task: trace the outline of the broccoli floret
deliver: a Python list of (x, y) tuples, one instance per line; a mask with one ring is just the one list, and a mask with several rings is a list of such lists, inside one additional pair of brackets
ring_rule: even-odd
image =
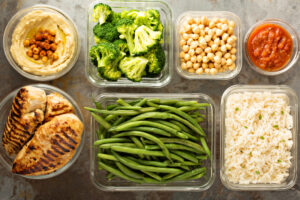
[(99, 67), (103, 67), (107, 66), (118, 57), (120, 53), (116, 46), (111, 43), (103, 42), (92, 47), (89, 52), (91, 60), (94, 64), (95, 66)]
[(121, 52), (128, 53), (129, 51), (127, 43), (125, 40), (119, 39), (120, 40), (116, 40), (112, 43), (117, 47), (118, 47), (118, 48)]
[(113, 12), (110, 16), (109, 22), (110, 20), (112, 24), (116, 25), (121, 18), (121, 13), (119, 13)]
[(138, 55), (140, 55), (146, 53), (153, 47), (157, 44), (158, 44), (162, 36), (162, 32), (158, 31), (154, 31), (144, 25), (138, 27), (135, 32), (134, 45), (134, 47), (133, 54)]
[(148, 75), (153, 76), (159, 74), (162, 70), (165, 64), (165, 58), (166, 60), (165, 54), (163, 48), (159, 45), (157, 45), (157, 46), (150, 51), (150, 52), (145, 55), (145, 58), (147, 58), (149, 62), (148, 61), (147, 69)]
[(100, 38), (94, 35), (94, 40), (96, 44), (102, 43), (103, 42), (109, 42), (107, 40)]
[(122, 39), (126, 39), (126, 40), (130, 54), (133, 55), (134, 55), (134, 37), (135, 31), (137, 27), (136, 26), (131, 19), (124, 18), (119, 21), (116, 26), (117, 26), (117, 31), (121, 34), (120, 37)]
[(93, 9), (93, 15), (92, 13), (93, 21), (95, 22), (99, 21), (100, 24), (102, 24), (106, 22), (106, 21), (110, 16), (113, 12), (110, 6), (107, 5), (102, 3), (99, 3), (95, 5)]
[(94, 35), (98, 36), (97, 37), (111, 42), (119, 38), (119, 34), (117, 30), (116, 26), (115, 26), (111, 23), (108, 22), (101, 25), (98, 22), (98, 24), (94, 26), (93, 31)]
[(121, 18), (127, 18), (134, 19), (138, 16), (140, 12), (143, 12), (135, 9), (131, 9), (133, 10), (123, 10), (121, 13)]
[(144, 25), (148, 26), (149, 27), (153, 30), (161, 31), (162, 33), (162, 30), (158, 30), (158, 26), (161, 24), (160, 17), (160, 13), (156, 10), (152, 9), (147, 11), (146, 12), (146, 18), (148, 19)]
[(119, 64), (119, 68), (126, 77), (130, 80), (137, 82), (141, 81), (143, 74), (147, 65), (148, 61), (146, 58), (142, 57), (125, 57), (124, 60), (123, 58)]
[(113, 81), (117, 81), (121, 76), (122, 74), (120, 70), (118, 70), (118, 65), (121, 59), (123, 59), (126, 54), (122, 52), (121, 52), (117, 58), (109, 65), (103, 68), (99, 68), (99, 70), (98, 70), (101, 76), (102, 77), (107, 80)]

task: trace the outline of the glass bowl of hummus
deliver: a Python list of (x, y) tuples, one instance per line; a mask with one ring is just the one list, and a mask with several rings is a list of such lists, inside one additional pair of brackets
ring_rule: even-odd
[(79, 43), (77, 27), (69, 16), (62, 11), (54, 7), (46, 5), (34, 5), (34, 6), (20, 10), (14, 15), (8, 23), (5, 29), (3, 39), (3, 46), (6, 57), (13, 68), (22, 75), (27, 78), (38, 81), (47, 81), (56, 79), (69, 72), (76, 62), (79, 54)]

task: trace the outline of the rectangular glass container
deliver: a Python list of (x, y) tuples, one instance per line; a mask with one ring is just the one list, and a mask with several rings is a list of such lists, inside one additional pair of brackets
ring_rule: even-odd
[(117, 178), (110, 181), (105, 178), (106, 172), (102, 170), (98, 170), (97, 155), (98, 148), (93, 145), (97, 138), (96, 130), (98, 130), (98, 125), (92, 117), (91, 120), (91, 124), (90, 163), (90, 172), (91, 180), (98, 189), (109, 191), (203, 191), (209, 189), (213, 183), (216, 175), (216, 156), (215, 152), (216, 140), (215, 129), (216, 131), (215, 110), (215, 105), (212, 99), (208, 96), (204, 94), (170, 94), (148, 93), (137, 93), (133, 94), (119, 93), (109, 93), (105, 94), (101, 94), (94, 99), (99, 102), (104, 106), (114, 102), (119, 98), (126, 100), (131, 100), (143, 98), (177, 99), (178, 100), (196, 100), (203, 103), (208, 103), (212, 106), (207, 107), (203, 112), (207, 117), (205, 121), (201, 123), (201, 125), (207, 135), (208, 145), (212, 154), (212, 161), (206, 160), (204, 165), (207, 169), (207, 174), (199, 180), (183, 181), (167, 184), (158, 185), (152, 184), (138, 184)]
[[(241, 24), (240, 20), (238, 16), (231, 12), (225, 11), (188, 11), (183, 13), (177, 18), (176, 23), (175, 32), (176, 36), (175, 41), (175, 51), (176, 69), (179, 74), (183, 77), (187, 79), (199, 79), (220, 80), (228, 80), (233, 78), (239, 74), (241, 70), (242, 66), (242, 41)], [(215, 17), (220, 18), (226, 18), (227, 20), (231, 20), (235, 22), (235, 26), (234, 33), (237, 38), (237, 42), (236, 47), (237, 50), (236, 55), (236, 60), (234, 63), (237, 65), (233, 71), (228, 71), (219, 73), (212, 75), (204, 73), (200, 75), (194, 73), (190, 73), (186, 71), (181, 69), (181, 61), (179, 56), (181, 49), (179, 42), (180, 42), (180, 31), (183, 26), (184, 22), (188, 17), (194, 17), (192, 18), (200, 17), (207, 16), (209, 20)]]
[[(94, 86), (101, 87), (154, 87), (158, 88), (162, 87), (166, 85), (170, 82), (172, 74), (173, 68), (173, 38), (172, 15), (172, 9), (163, 1), (158, 0), (148, 1), (144, 0), (142, 1), (134, 0), (136, 1), (108, 0), (102, 1), (95, 1), (91, 3), (88, 9), (87, 16), (87, 44), (86, 57), (87, 55), (86, 64), (86, 75), (88, 79)], [(102, 3), (107, 4), (111, 7), (114, 12), (120, 12), (123, 10), (132, 10), (130, 9), (144, 10), (155, 9), (159, 11), (160, 15), (161, 21), (164, 27), (163, 36), (164, 40), (163, 47), (166, 57), (166, 62), (164, 68), (160, 74), (156, 77), (150, 77), (152, 78), (144, 77), (142, 78), (141, 82), (133, 82), (124, 77), (121, 78), (117, 81), (108, 81), (98, 76), (97, 68), (91, 62), (89, 55), (89, 49), (94, 45), (95, 45), (93, 32), (93, 28), (96, 24), (92, 19), (93, 7), (98, 3)]]
[[(222, 96), (221, 103), (221, 131), (220, 142), (221, 146), (220, 148), (221, 152), (220, 165), (220, 176), (221, 180), (225, 187), (232, 190), (243, 190), (248, 191), (255, 190), (259, 191), (268, 190), (284, 190), (289, 189), (295, 185), (297, 178), (297, 156), (298, 134), (298, 98), (296, 94), (290, 87), (282, 85), (274, 86), (276, 85), (235, 85), (230, 87), (226, 90)], [(226, 129), (225, 125), (226, 109), (226, 103), (229, 96), (236, 93), (242, 93), (245, 92), (270, 92), (274, 94), (283, 94), (287, 95), (289, 101), (288, 104), (291, 109), (290, 113), (293, 118), (293, 122), (294, 126), (292, 130), (292, 134), (293, 146), (291, 150), (292, 159), (291, 160), (292, 165), (289, 170), (289, 175), (284, 183), (278, 184), (238, 184), (230, 182), (227, 178), (225, 174), (225, 141)]]

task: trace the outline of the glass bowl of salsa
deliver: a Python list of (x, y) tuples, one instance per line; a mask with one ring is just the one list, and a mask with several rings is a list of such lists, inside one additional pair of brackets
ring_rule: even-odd
[(266, 75), (273, 76), (281, 74), (287, 71), (294, 66), (298, 59), (299, 55), (299, 39), (297, 34), (294, 28), (287, 23), (279, 19), (266, 19), (255, 24), (251, 27), (245, 36), (245, 42), (244, 40), (246, 58), (251, 68), (257, 72), (261, 74)]

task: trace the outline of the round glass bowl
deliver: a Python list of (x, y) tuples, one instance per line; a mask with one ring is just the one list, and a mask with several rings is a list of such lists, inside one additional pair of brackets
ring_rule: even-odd
[[(286, 22), (282, 20), (278, 19), (266, 19), (264, 20), (259, 22), (253, 25), (248, 31), (245, 36), (244, 41), (245, 56), (248, 63), (253, 70), (263, 75), (271, 76), (275, 76), (283, 73), (287, 71), (292, 68), (297, 61), (299, 56), (299, 49), (300, 51), (299, 44), (299, 39), (296, 30), (290, 25)], [(281, 26), (284, 29), (289, 33), (292, 39), (293, 45), (292, 53), (290, 58), (288, 62), (281, 69), (277, 71), (266, 71), (256, 66), (252, 61), (249, 55), (248, 48), (248, 41), (251, 34), (254, 30), (260, 26), (267, 24), (273, 24)]]
[[(23, 9), (19, 11), (11, 18), (6, 27), (4, 31), (3, 40), (3, 46), (6, 57), (13, 68), (19, 73), (23, 76), (29, 79), (37, 81), (48, 81), (56, 79), (64, 75), (72, 69), (78, 59), (80, 47), (80, 42), (78, 38), (78, 34), (77, 27), (69, 16), (65, 13), (59, 9), (52, 6), (46, 5), (38, 5), (40, 4), (27, 8)], [(25, 71), (16, 63), (10, 51), (12, 43), (12, 36), (15, 29), (17, 25), (24, 16), (31, 12), (39, 10), (56, 14), (61, 16), (66, 19), (67, 22), (74, 35), (74, 51), (70, 61), (66, 67), (62, 70), (54, 74), (45, 76), (41, 76), (32, 74)]]
[[(18, 88), (6, 96), (0, 103), (0, 164), (1, 164), (9, 171), (11, 171), (13, 163), (14, 157), (8, 155), (6, 151), (3, 146), (2, 141), (3, 133), (9, 113), (11, 109), (13, 100), (15, 97), (17, 93), (21, 88)], [(84, 129), (81, 138), (81, 142), (78, 146), (75, 153), (70, 161), (64, 166), (49, 174), (43, 175), (34, 176), (22, 175), (18, 175), (25, 178), (32, 179), (45, 179), (54, 177), (62, 173), (68, 169), (76, 160), (79, 156), (82, 149), (84, 145), (85, 133)], [(55, 87), (49, 85), (43, 84), (33, 84), (29, 86), (33, 86), (42, 89), (48, 94), (52, 92), (58, 92), (68, 100), (70, 101), (73, 106), (75, 110), (75, 113), (82, 122), (83, 122), (83, 117), (78, 105), (77, 104), (73, 99), (71, 99), (73, 98), (63, 91)]]

